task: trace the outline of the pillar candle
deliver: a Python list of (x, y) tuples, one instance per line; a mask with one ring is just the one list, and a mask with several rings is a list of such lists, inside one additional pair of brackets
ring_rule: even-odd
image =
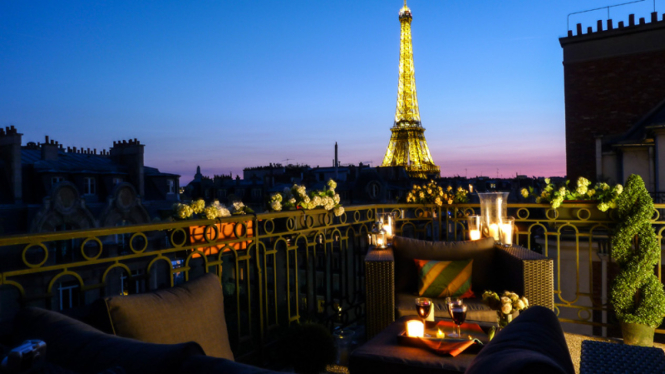
[(499, 225), (494, 223), (489, 225), (490, 237), (494, 238), (494, 240), (498, 242), (500, 240), (499, 233)]
[(512, 226), (509, 222), (508, 224), (502, 224), (501, 227), (501, 243), (505, 245), (512, 245)]
[(480, 230), (469, 230), (470, 240), (479, 240), (481, 237)]
[(424, 325), (422, 321), (414, 320), (409, 320), (411, 321), (407, 321), (407, 335), (410, 337), (424, 337)]

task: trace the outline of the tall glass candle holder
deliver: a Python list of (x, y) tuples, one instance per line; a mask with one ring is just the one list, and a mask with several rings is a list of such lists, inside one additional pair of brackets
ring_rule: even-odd
[(500, 235), (500, 243), (505, 246), (508, 247), (512, 246), (513, 242), (513, 237), (515, 232), (514, 217), (504, 217), (500, 226), (499, 225)]
[(500, 242), (500, 232), (499, 228), (502, 223), (502, 218), (507, 217), (507, 201), (509, 192), (488, 192), (486, 193), (477, 193), (480, 199), (481, 211), (481, 225), (483, 235), (487, 237), (493, 237), (495, 241)]
[(380, 218), (381, 226), (385, 232), (386, 240), (386, 245), (391, 245), (394, 235), (394, 218), (392, 213), (384, 213), (380, 214)]
[(467, 218), (468, 224), (468, 229), (469, 239), (472, 240), (479, 240), (481, 237), (481, 216), (477, 215), (472, 215)]

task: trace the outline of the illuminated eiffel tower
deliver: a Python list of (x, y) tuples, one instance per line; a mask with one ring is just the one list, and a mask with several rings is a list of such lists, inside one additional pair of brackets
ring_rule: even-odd
[(426, 178), (433, 175), (440, 176), (440, 168), (433, 162), (424, 134), (425, 130), (421, 124), (417, 98), (412, 47), (411, 36), (411, 26), (412, 16), (411, 11), (404, 1), (404, 7), (400, 9), (399, 16), (401, 27), (401, 35), (399, 69), (399, 77), (397, 103), (394, 125), (391, 129), (392, 134), (383, 162), (381, 166), (403, 166), (411, 177), (418, 178)]

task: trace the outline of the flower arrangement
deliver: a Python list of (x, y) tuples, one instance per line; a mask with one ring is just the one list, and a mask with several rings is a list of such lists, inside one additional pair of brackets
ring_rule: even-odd
[(427, 184), (421, 185), (414, 185), (412, 189), (408, 194), (406, 200), (407, 203), (425, 204), (434, 204), (441, 207), (444, 203), (450, 204), (457, 203), (465, 203), (469, 201), (468, 196), (469, 191), (459, 187), (455, 190), (449, 185), (445, 190), (433, 180), (430, 180)]
[(550, 203), (553, 209), (557, 209), (562, 204), (564, 200), (592, 200), (598, 202), (597, 208), (604, 212), (612, 208), (616, 208), (616, 201), (618, 197), (623, 191), (623, 187), (620, 183), (611, 188), (606, 182), (599, 182), (592, 186), (590, 181), (583, 177), (579, 177), (574, 188), (569, 187), (571, 181), (567, 181), (562, 185), (558, 186), (551, 182), (549, 178), (545, 179), (546, 186), (538, 196), (532, 187), (521, 189), (520, 193), (526, 200), (531, 196), (535, 196), (536, 203)]
[(493, 310), (496, 310), (499, 324), (501, 328), (505, 327), (508, 323), (512, 321), (512, 313), (515, 311), (520, 311), (529, 307), (529, 303), (526, 297), (519, 297), (515, 292), (505, 291), (501, 297), (495, 292), (489, 291), (485, 291), (482, 296), (482, 301)]
[(332, 210), (335, 216), (340, 216), (344, 213), (344, 209), (340, 202), (340, 196), (335, 191), (337, 184), (334, 180), (330, 179), (327, 184), (324, 190), (315, 190), (308, 193), (305, 186), (295, 184), (290, 188), (285, 188), (283, 192), (273, 194), (268, 202), (269, 211), (277, 212), (283, 210), (291, 210), (300, 209), (309, 210), (321, 207), (328, 211)]
[(192, 218), (204, 218), (212, 220), (213, 219), (235, 215), (253, 213), (252, 209), (246, 206), (241, 201), (234, 201), (230, 207), (230, 209), (222, 205), (216, 200), (206, 206), (204, 199), (199, 199), (190, 202), (189, 204), (181, 203), (175, 203), (172, 209), (174, 218), (180, 220), (184, 220)]

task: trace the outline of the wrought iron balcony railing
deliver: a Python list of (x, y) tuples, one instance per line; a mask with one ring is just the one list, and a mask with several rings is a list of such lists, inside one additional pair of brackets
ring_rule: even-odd
[[(307, 319), (333, 326), (350, 324), (364, 316), (364, 256), (367, 250), (367, 237), (378, 212), (396, 212), (396, 234), (433, 240), (460, 240), (466, 236), (465, 215), (479, 211), (479, 204), (459, 204), (441, 207), (399, 204), (349, 206), (341, 217), (322, 210), (282, 212), (230, 217), (219, 220), (197, 220), (4, 237), (0, 238), (0, 320), (8, 320), (22, 305), (35, 305), (57, 310), (80, 306), (109, 295), (138, 293), (174, 285), (206, 272), (213, 272), (219, 276), (225, 292), (227, 320), (234, 349), (239, 354), (260, 351), (275, 335), (278, 326), (287, 326), (293, 321)], [(588, 326), (597, 334), (614, 327), (607, 301), (609, 280), (615, 271), (609, 255), (609, 232), (613, 225), (612, 214), (600, 212), (592, 204), (565, 204), (556, 211), (543, 204), (510, 204), (508, 213), (516, 217), (516, 243), (553, 258), (555, 266), (555, 304), (560, 320)], [(659, 216), (665, 205), (657, 204), (653, 224), (660, 241), (665, 223)], [(662, 280), (661, 261), (656, 272)]]

